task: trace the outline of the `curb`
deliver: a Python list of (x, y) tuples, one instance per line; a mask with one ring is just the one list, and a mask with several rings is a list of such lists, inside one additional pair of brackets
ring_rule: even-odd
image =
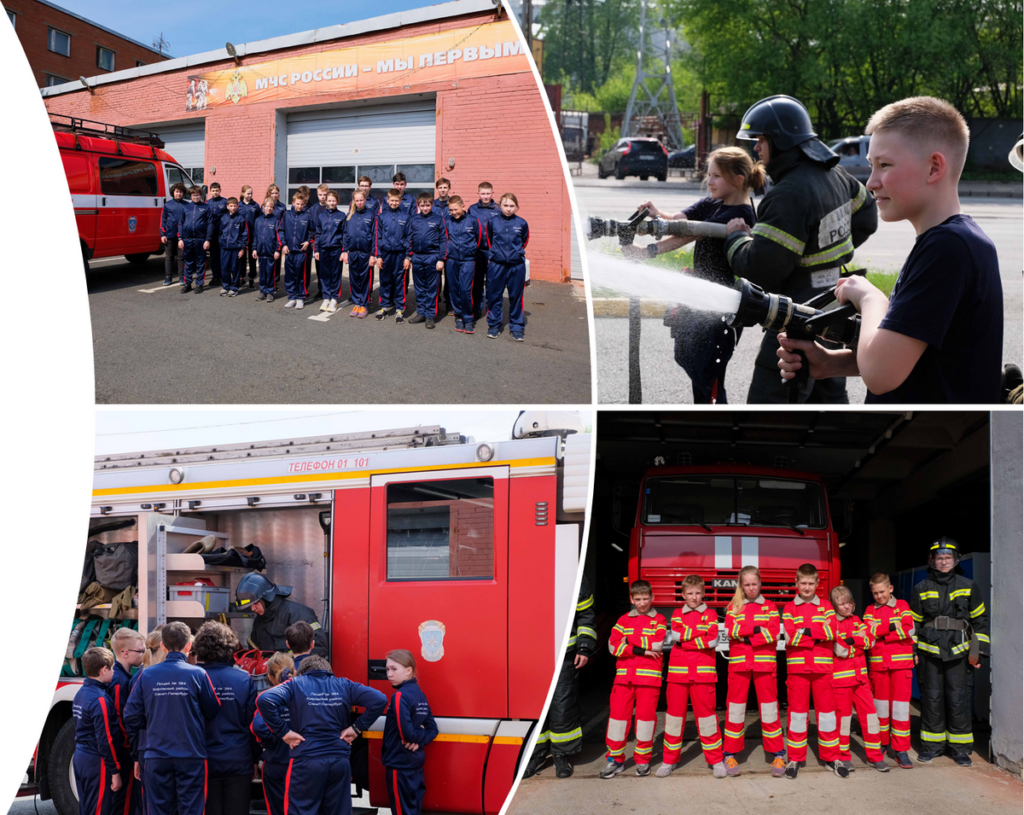
[[(593, 298), (593, 317), (598, 318), (629, 318), (629, 298)], [(641, 318), (662, 318), (670, 304), (666, 301), (652, 300), (640, 300)]]

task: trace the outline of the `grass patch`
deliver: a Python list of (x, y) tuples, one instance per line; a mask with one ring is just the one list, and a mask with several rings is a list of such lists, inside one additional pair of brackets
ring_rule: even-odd
[(866, 275), (867, 280), (884, 293), (887, 298), (891, 296), (892, 291), (899, 274), (885, 272), (873, 271), (869, 270)]

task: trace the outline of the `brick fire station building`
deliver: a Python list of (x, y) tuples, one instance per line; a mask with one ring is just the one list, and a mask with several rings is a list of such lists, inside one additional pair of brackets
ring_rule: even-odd
[(295, 188), (326, 183), (338, 190), (345, 205), (362, 174), (374, 179), (373, 194), (383, 198), (396, 171), (406, 173), (410, 191), (429, 190), (442, 175), (452, 181), (452, 193), (474, 203), (478, 181), (491, 181), (497, 199), (503, 192), (515, 192), (531, 233), (527, 255), (533, 280), (565, 281), (581, 272), (570, 268), (571, 208), (558, 146), (524, 47), (501, 7), (490, 0), (460, 0), (370, 19), (234, 46), (234, 57), (223, 49), (113, 73), (42, 90), (49, 112), (154, 131), (197, 184), (220, 182), (225, 196), (239, 196), (242, 184), (251, 184), (259, 201), (270, 183), (277, 183), (289, 202)]

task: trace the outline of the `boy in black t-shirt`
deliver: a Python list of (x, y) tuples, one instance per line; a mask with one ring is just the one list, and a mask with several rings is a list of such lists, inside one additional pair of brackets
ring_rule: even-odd
[(969, 134), (964, 118), (947, 102), (929, 97), (914, 97), (891, 104), (874, 113), (865, 131), (872, 136), (869, 152), (872, 174), (866, 186), (874, 194), (883, 221), (909, 220), (917, 233), (917, 241), (905, 263), (889, 299), (861, 276), (840, 280), (836, 292), (839, 303), (853, 303), (863, 318), (857, 350), (829, 351), (812, 342), (791, 340), (780, 334), (779, 366), (787, 380), (801, 365), (795, 350), (806, 352), (812, 378), (861, 375), (868, 389), (867, 403), (999, 403), (1003, 326), (1003, 301), (996, 249), (991, 241), (970, 217), (961, 213), (957, 185), (966, 158)]

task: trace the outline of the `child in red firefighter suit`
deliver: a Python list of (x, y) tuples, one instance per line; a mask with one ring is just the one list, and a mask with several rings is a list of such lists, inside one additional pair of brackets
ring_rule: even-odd
[(126, 770), (119, 762), (115, 742), (117, 730), (117, 717), (106, 690), (113, 677), (114, 655), (107, 649), (92, 647), (83, 654), (82, 661), (86, 679), (73, 700), (72, 711), (75, 722), (76, 747), (73, 757), (73, 767), (77, 786), (80, 815), (113, 815), (113, 797), (121, 788)]
[(249, 728), (255, 712), (256, 689), (250, 674), (235, 664), (233, 656), (241, 647), (236, 635), (228, 626), (212, 620), (205, 623), (196, 634), (194, 645), (198, 663), (207, 673), (221, 704), (216, 717), (206, 722), (206, 737), (208, 776), (206, 815), (249, 815), (249, 791), (260, 749)]
[[(351, 791), (350, 744), (383, 713), (387, 700), (381, 692), (346, 679), (334, 676), (330, 664), (321, 656), (306, 657), (298, 676), (264, 692), (257, 699), (257, 707), (267, 728), (291, 748), (286, 776), (283, 809), (290, 815), (315, 815), (319, 813), (351, 815)], [(355, 721), (350, 723), (352, 705), (366, 708)]]
[(741, 773), (735, 755), (743, 751), (745, 719), (750, 684), (753, 683), (759, 707), (764, 752), (775, 756), (771, 764), (773, 777), (783, 777), (786, 765), (786, 754), (778, 703), (777, 672), (777, 645), (781, 624), (776, 604), (761, 595), (761, 577), (757, 567), (748, 564), (739, 571), (736, 591), (727, 609), (725, 626), (729, 639), (728, 706), (725, 727), (725, 767), (728, 775), (737, 776)]
[(650, 583), (638, 579), (629, 586), (633, 609), (619, 618), (610, 635), (609, 650), (617, 661), (616, 674), (610, 698), (610, 714), (606, 736), (608, 750), (606, 767), (600, 773), (601, 778), (610, 778), (624, 770), (626, 742), (635, 706), (637, 743), (634, 753), (637, 776), (649, 775), (656, 719), (656, 711), (662, 679), (662, 652), (667, 626), (666, 619), (652, 608), (653, 592)]
[[(257, 710), (250, 725), (250, 729), (263, 751), (261, 773), (265, 804), (268, 815), (284, 815), (285, 784), (291, 756), (289, 745), (274, 735), (267, 726), (262, 716)], [(267, 679), (272, 688), (291, 678), (296, 670), (292, 656), (285, 652), (277, 652), (267, 662)], [(290, 715), (286, 707), (281, 713), (284, 726), (290, 729)]]
[(889, 772), (889, 767), (884, 761), (881, 749), (879, 720), (872, 699), (865, 654), (874, 642), (869, 629), (854, 613), (856, 605), (851, 592), (844, 586), (837, 586), (830, 592), (830, 600), (836, 611), (836, 636), (834, 646), (833, 687), (840, 724), (839, 741), (839, 758), (843, 766), (851, 773), (854, 769), (851, 759), (850, 745), (852, 715), (855, 708), (860, 725), (868, 762), (879, 772)]
[(694, 716), (705, 760), (712, 766), (714, 778), (726, 777), (722, 748), (722, 738), (715, 709), (716, 647), (718, 636), (717, 613), (703, 602), (705, 588), (703, 580), (698, 575), (689, 575), (681, 582), (685, 605), (673, 614), (663, 648), (670, 649), (667, 685), (667, 710), (665, 722), (663, 763), (656, 773), (657, 777), (666, 777), (675, 769), (682, 747), (688, 697), (693, 706)]
[(294, 193), (292, 201), (292, 209), (283, 213), (277, 230), (279, 247), (281, 252), (285, 271), (285, 286), (287, 297), (285, 308), (303, 309), (308, 292), (309, 270), (314, 245), (315, 228), (308, 212), (304, 211), (306, 199), (298, 193)]
[(809, 708), (812, 696), (817, 717), (819, 755), (822, 761), (840, 777), (846, 778), (850, 772), (838, 760), (839, 734), (832, 683), (833, 645), (835, 638), (835, 613), (828, 603), (819, 599), (815, 594), (819, 582), (817, 569), (811, 564), (802, 564), (796, 571), (797, 598), (785, 605), (783, 612), (783, 624), (787, 637), (787, 669), (788, 715), (787, 742), (789, 759), (785, 772), (786, 778), (796, 778), (800, 762), (806, 761)]
[(878, 573), (871, 577), (869, 584), (875, 602), (865, 609), (863, 619), (871, 634), (873, 643), (867, 654), (868, 672), (880, 728), (880, 741), (883, 752), (890, 743), (898, 766), (905, 769), (914, 768), (908, 753), (910, 746), (910, 703), (912, 688), (914, 662), (913, 658), (915, 627), (911, 611), (907, 603), (892, 596), (893, 588), (887, 574)]
[(146, 728), (145, 764), (143, 774), (146, 803), (151, 813), (177, 813), (181, 815), (201, 815), (205, 812), (208, 775), (206, 733), (206, 721), (214, 718), (220, 710), (220, 703), (206, 670), (187, 663), (192, 634), (184, 623), (177, 621), (168, 624), (161, 630), (162, 648), (167, 654), (165, 660), (144, 670), (129, 697), (124, 718), (129, 737), (135, 742), (141, 729)]
[(514, 340), (523, 342), (525, 329), (524, 293), (526, 278), (525, 252), (529, 239), (529, 227), (527, 222), (516, 214), (519, 207), (517, 199), (512, 193), (505, 193), (500, 200), (501, 215), (486, 222), (486, 238), (489, 249), (486, 295), (487, 304), (488, 338), (497, 338), (500, 333), (502, 321), (502, 304), (504, 293), (507, 287), (509, 300), (509, 322), (510, 332)]
[[(373, 286), (373, 269), (376, 262), (377, 246), (377, 218), (375, 210), (367, 205), (367, 195), (363, 190), (357, 189), (352, 194), (352, 205), (344, 223), (344, 243), (341, 260), (348, 265), (349, 273), (350, 297), (354, 304), (349, 316), (361, 319), (367, 317)], [(336, 298), (340, 297), (340, 292), (332, 297)]]
[(385, 712), (381, 760), (384, 765), (386, 782), (392, 815), (420, 815), (426, 789), (423, 770), (425, 758), (424, 750), (439, 734), (427, 700), (417, 682), (415, 659), (409, 650), (397, 649), (386, 654), (387, 678), (396, 690)]
[(118, 762), (122, 769), (121, 777), (122, 781), (121, 788), (113, 795), (112, 810), (113, 815), (133, 815), (138, 805), (138, 783), (134, 776), (131, 746), (123, 720), (124, 711), (130, 691), (131, 671), (141, 665), (145, 652), (145, 637), (136, 630), (123, 626), (115, 632), (110, 641), (111, 648), (115, 656), (112, 679), (107, 689), (117, 720), (117, 736), (115, 740)]

